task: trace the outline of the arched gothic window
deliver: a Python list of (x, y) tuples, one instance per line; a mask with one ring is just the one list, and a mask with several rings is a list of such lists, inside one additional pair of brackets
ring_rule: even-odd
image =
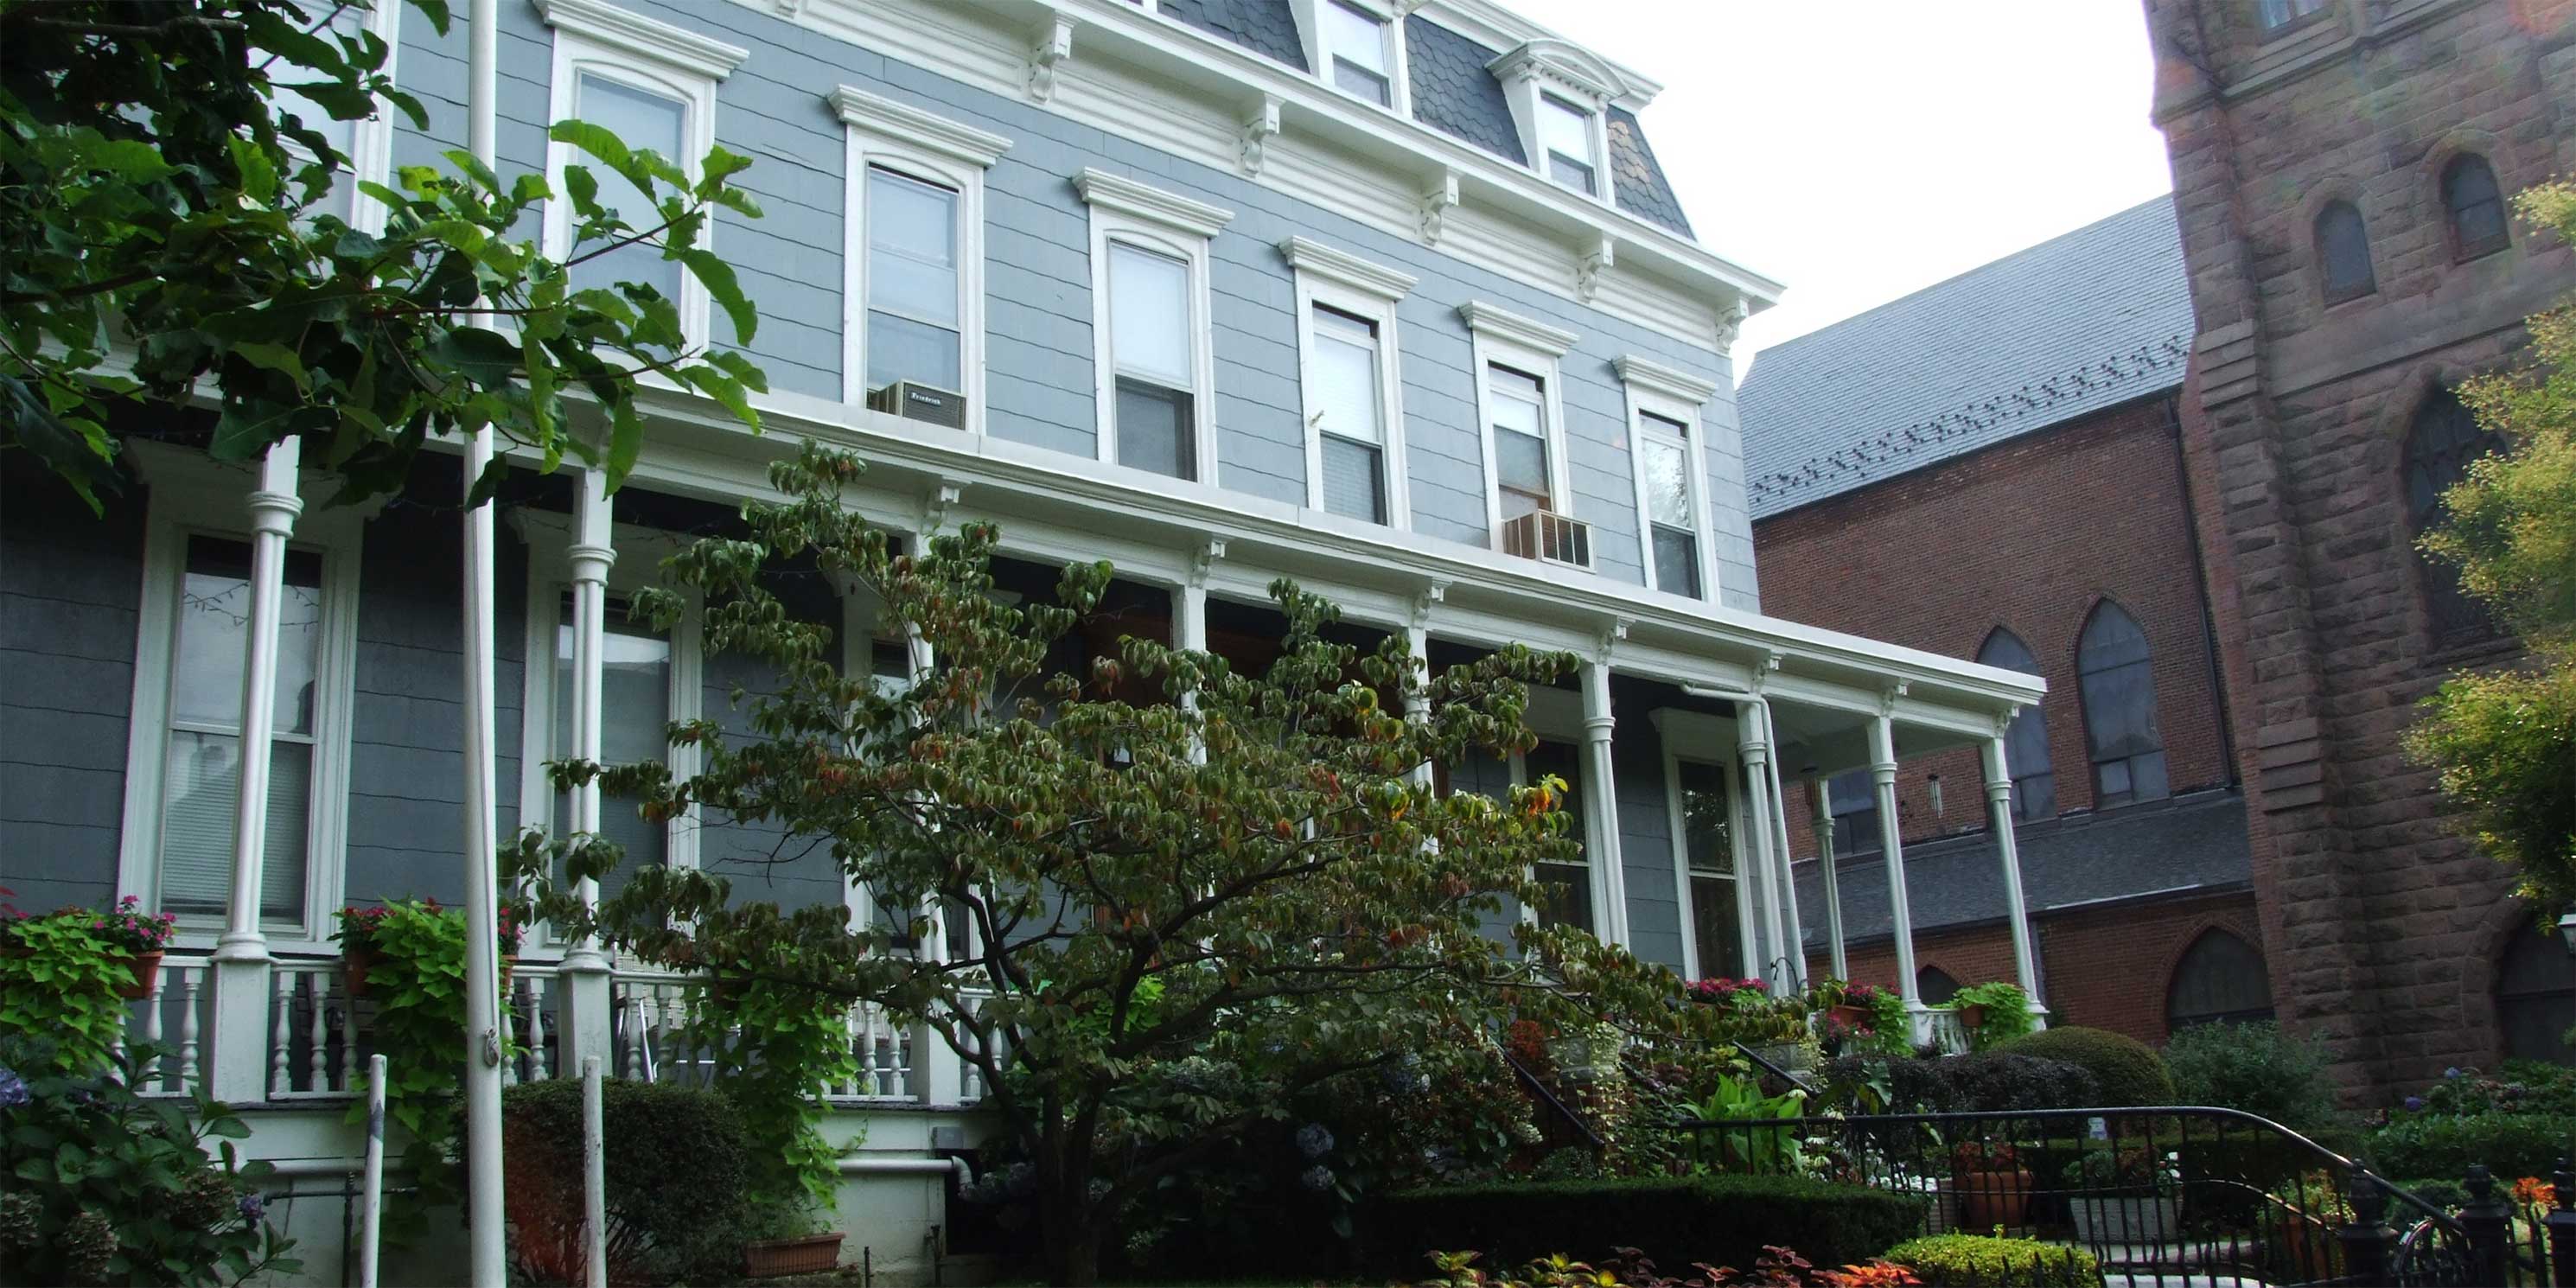
[[(2410, 535), (2418, 538), (2447, 519), (2444, 491), (2465, 477), (2469, 464), (2497, 447), (2496, 438), (2479, 427), (2470, 411), (2450, 389), (2438, 389), (2429, 395), (2414, 417), (2405, 445), (2404, 473)], [(2494, 623), (2484, 606), (2461, 589), (2455, 567), (2428, 557), (2416, 551), (2430, 635), (2436, 648), (2470, 643), (2494, 633)]]
[(2502, 1050), (2505, 1057), (2545, 1060), (2562, 1064), (2576, 1064), (2576, 1050), (2563, 1041), (2571, 1008), (2576, 1008), (2576, 961), (2557, 935), (2532, 932), (2515, 934), (2498, 968), (2496, 1002)]
[(2506, 208), (2493, 171), (2484, 157), (2471, 153), (2455, 157), (2443, 170), (2440, 187), (2455, 262), (2471, 260), (2503, 249), (2510, 243)]
[[(2012, 776), (2014, 818), (2027, 821), (2055, 816), (2054, 780), (2045, 726), (2040, 706), (2034, 705), (2017, 712), (2005, 734), (2007, 766)], [(2006, 628), (1997, 627), (1987, 638), (1975, 659), (1980, 663), (2033, 675), (2042, 674), (2036, 660), (2023, 641)]]
[(2266, 963), (2259, 949), (2239, 936), (2218, 928), (2202, 933), (2177, 963), (2169, 983), (2166, 1016), (2169, 1031), (2206, 1023), (2268, 1021), (2275, 1016)]
[(2363, 217), (2350, 201), (2335, 201), (2324, 207), (2316, 217), (2313, 231), (2315, 251), (2324, 302), (2330, 306), (2375, 292), (2375, 278)]
[(2078, 651), (2079, 688), (2093, 772), (2096, 809), (2166, 798), (2169, 794), (2165, 757), (2159, 734), (2148, 641), (2135, 619), (2115, 602), (2105, 599), (2094, 609), (2081, 634)]
[(1938, 967), (1927, 966), (1918, 970), (1916, 978), (1918, 998), (1926, 1005), (1943, 1005), (1949, 1003), (1960, 990), (1961, 986), (1952, 976)]

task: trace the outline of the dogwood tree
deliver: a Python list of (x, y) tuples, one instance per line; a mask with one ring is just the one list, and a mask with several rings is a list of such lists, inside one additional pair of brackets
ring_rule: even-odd
[[(1276, 662), (1250, 675), (1220, 657), (1131, 636), (1081, 675), (1050, 671), (1048, 650), (1097, 604), (1112, 575), (1106, 564), (1067, 567), (1052, 603), (1007, 604), (993, 593), (994, 529), (974, 526), (903, 551), (842, 504), (856, 461), (812, 449), (773, 475), (788, 500), (745, 507), (751, 539), (706, 539), (668, 561), (669, 576), (703, 602), (706, 647), (763, 659), (778, 683), (744, 701), (750, 734), (729, 737), (714, 719), (674, 725), (673, 740), (699, 746), (704, 767), (683, 783), (659, 765), (558, 765), (561, 782), (599, 780), (658, 819), (692, 810), (780, 829), (783, 855), (821, 848), (890, 915), (854, 926), (841, 908), (736, 901), (724, 878), (687, 869), (643, 869), (590, 920), (561, 888), (544, 893), (545, 914), (663, 963), (876, 1003), (925, 1026), (977, 1071), (1013, 1152), (1029, 1164), (1052, 1281), (1089, 1284), (1120, 1210), (1314, 1089), (1381, 1074), (1410, 1053), (1538, 1007), (1670, 1033), (1693, 1019), (1672, 976), (1574, 930), (1490, 932), (1504, 908), (1540, 898), (1531, 865), (1572, 855), (1560, 781), (1543, 779), (1500, 799), (1436, 791), (1430, 767), (1527, 749), (1526, 686), (1557, 676), (1571, 660), (1514, 646), (1433, 674), (1397, 634), (1372, 650), (1331, 639), (1332, 606), (1283, 582), (1272, 591), (1286, 624)], [(856, 582), (883, 603), (880, 625), (918, 637), (931, 660), (897, 692), (835, 666), (832, 630), (789, 613), (764, 578), (786, 565)], [(524, 843), (521, 875), (605, 873), (619, 856), (597, 837)], [(683, 596), (664, 592), (642, 606), (671, 619)]]

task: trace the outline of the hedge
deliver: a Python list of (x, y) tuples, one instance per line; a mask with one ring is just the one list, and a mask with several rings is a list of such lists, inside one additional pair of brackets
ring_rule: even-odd
[[(710, 1089), (609, 1078), (602, 1083), (605, 1188), (611, 1282), (635, 1284), (722, 1279), (738, 1268), (744, 1215), (743, 1192), (753, 1178), (744, 1125), (732, 1103)], [(582, 1085), (578, 1079), (560, 1078), (511, 1085), (503, 1095), (504, 1178), (515, 1263), (520, 1281), (579, 1283), (584, 1209)]]
[(1697, 1262), (1750, 1267), (1766, 1245), (1789, 1245), (1814, 1264), (1831, 1266), (1864, 1261), (1919, 1230), (1926, 1212), (1918, 1199), (1861, 1188), (1781, 1176), (1700, 1176), (1488, 1183), (1393, 1192), (1370, 1203), (1364, 1232), (1371, 1271), (1393, 1277), (1415, 1278), (1428, 1269), (1428, 1252), (1476, 1250), (1487, 1266), (1511, 1266), (1554, 1253), (1595, 1260), (1622, 1246), (1637, 1248), (1662, 1267), (1685, 1267)]
[(2058, 1108), (2090, 1108), (2101, 1104), (2098, 1082), (2088, 1070), (2077, 1064), (2029, 1055), (1986, 1052), (1954, 1057), (1881, 1060), (1875, 1057), (1847, 1057), (1831, 1062), (1827, 1069), (1831, 1082), (1854, 1086), (1868, 1081), (1874, 1067), (1883, 1065), (1889, 1092), (1889, 1112), (2010, 1112)]
[(2014, 1039), (1996, 1048), (1996, 1052), (2070, 1062), (2088, 1069), (2097, 1081), (2103, 1107), (2161, 1106), (2174, 1104), (2174, 1084), (2161, 1056), (2138, 1040), (2100, 1029), (2072, 1026), (2037, 1031)]
[(2433, 1178), (2461, 1178), (2472, 1164), (2484, 1163), (2504, 1184), (2525, 1176), (2548, 1178), (2576, 1135), (2576, 1116), (2485, 1113), (2459, 1116), (2435, 1115), (2400, 1118), (2373, 1134), (2368, 1147), (2369, 1160), (2382, 1175)]
[(1938, 1288), (2091, 1288), (2103, 1282), (2094, 1254), (2083, 1249), (2042, 1243), (2035, 1240), (1963, 1234), (1949, 1234), (1909, 1240), (1887, 1250), (1886, 1259), (1912, 1269), (1923, 1284)]

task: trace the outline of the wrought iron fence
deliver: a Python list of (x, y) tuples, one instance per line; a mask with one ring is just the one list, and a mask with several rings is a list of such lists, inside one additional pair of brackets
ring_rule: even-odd
[[(1813, 1175), (1901, 1195), (1921, 1205), (1925, 1233), (2008, 1233), (2090, 1251), (2108, 1284), (2208, 1288), (2272, 1285), (2576, 1285), (2576, 1178), (2563, 1160), (2555, 1177), (2500, 1181), (2478, 1166), (2462, 1181), (2468, 1203), (2451, 1211), (2378, 1176), (2362, 1165), (2265, 1118), (2224, 1108), (2178, 1107), (1890, 1115), (1695, 1122), (1681, 1126), (1685, 1166), (1714, 1173)], [(2049, 1262), (2037, 1261), (2011, 1278), (2036, 1285), (2063, 1281)]]

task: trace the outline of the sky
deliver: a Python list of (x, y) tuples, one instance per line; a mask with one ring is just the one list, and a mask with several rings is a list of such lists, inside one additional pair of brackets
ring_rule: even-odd
[(2163, 138), (2149, 120), (2152, 66), (2140, 0), (1505, 0), (1510, 8), (1665, 85), (1640, 121), (1703, 246), (1788, 286), (1780, 303), (1747, 321), (1735, 350), (1739, 380), (1761, 348), (1838, 321), (2171, 190)]

